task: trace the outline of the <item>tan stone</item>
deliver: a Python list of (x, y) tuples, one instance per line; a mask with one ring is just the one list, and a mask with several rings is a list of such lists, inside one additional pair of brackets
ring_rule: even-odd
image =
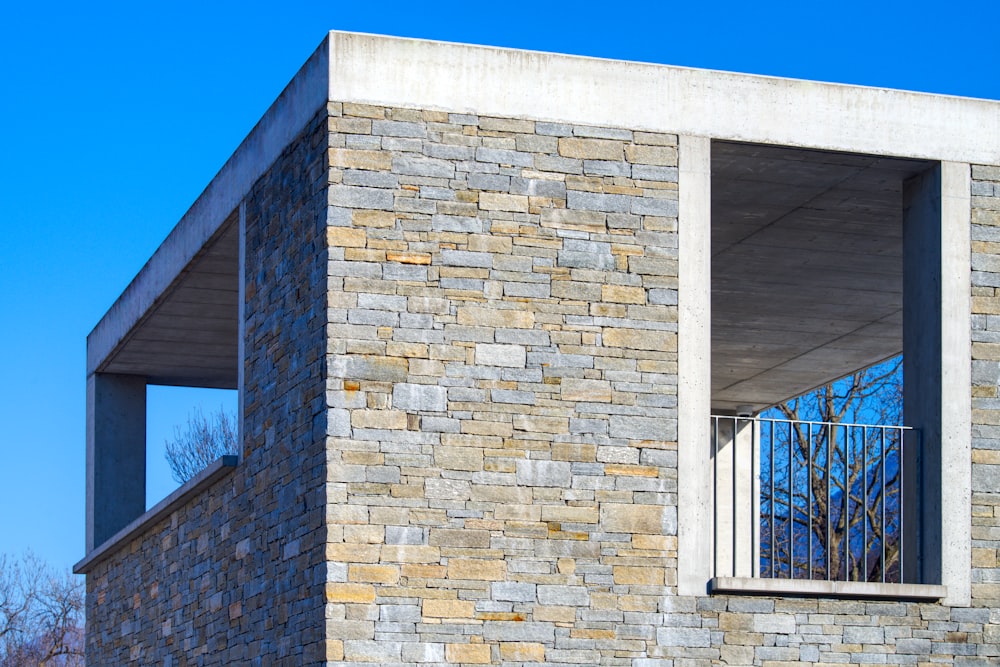
[(384, 545), (381, 549), (381, 561), (393, 563), (435, 563), (440, 561), (440, 549), (436, 547), (420, 545)]
[(612, 402), (612, 390), (610, 382), (603, 380), (593, 380), (573, 378), (564, 378), (561, 383), (560, 392), (562, 399), (567, 401)]
[(558, 145), (559, 154), (564, 157), (598, 160), (621, 161), (623, 157), (623, 142), (620, 141), (588, 138), (560, 137)]
[(592, 462), (596, 460), (596, 446), (591, 444), (567, 443), (553, 443), (551, 447), (551, 455), (553, 460)]
[(639, 550), (668, 551), (676, 548), (676, 540), (673, 536), (638, 534), (632, 536), (632, 548)]
[(443, 618), (473, 618), (475, 611), (475, 605), (474, 601), (451, 599), (424, 599), (422, 606), (422, 614), (424, 617)]
[(404, 264), (421, 265), (427, 265), (431, 264), (432, 256), (428, 253), (407, 252), (393, 251), (386, 251), (386, 261), (396, 262)]
[(455, 447), (437, 446), (434, 451), (434, 461), (437, 468), (449, 470), (478, 471), (483, 470), (483, 449), (468, 447)]
[(387, 171), (392, 169), (392, 157), (390, 152), (373, 150), (356, 150), (340, 148), (330, 148), (329, 153), (330, 165), (334, 167), (368, 170), (374, 170)]
[(485, 252), (505, 254), (510, 254), (512, 250), (512, 240), (510, 237), (474, 234), (469, 236), (468, 241), (468, 250), (476, 252)]
[(445, 656), (447, 661), (451, 663), (480, 664), (489, 664), (491, 661), (491, 647), (487, 644), (446, 644), (445, 649)]
[(577, 608), (566, 606), (535, 606), (533, 614), (536, 621), (560, 623), (572, 623), (576, 621)]
[(380, 545), (375, 545), (334, 543), (326, 545), (326, 560), (338, 563), (348, 563), (352, 562), (363, 563), (374, 563), (378, 562), (380, 553)]
[(677, 150), (673, 147), (630, 144), (625, 146), (625, 152), (627, 160), (632, 163), (652, 165), (669, 166), (677, 166)]
[(360, 582), (390, 584), (398, 584), (400, 575), (399, 567), (392, 565), (373, 565), (351, 564), (348, 570), (348, 579), (352, 582)]
[(988, 548), (982, 548), (972, 547), (972, 567), (995, 568), (998, 566), (998, 553), (996, 549)]
[(369, 584), (347, 583), (327, 583), (325, 589), (326, 602), (361, 603), (370, 603), (375, 601), (375, 594), (374, 587)]
[(613, 577), (616, 584), (654, 586), (662, 586), (664, 583), (664, 571), (662, 567), (658, 567), (651, 564), (647, 566), (638, 567), (634, 566), (613, 566)]
[(395, 410), (359, 409), (351, 411), (351, 427), (358, 428), (386, 429), (395, 430), (405, 430), (407, 426), (406, 412)]
[(463, 558), (450, 558), (448, 562), (447, 577), (451, 579), (468, 580), (503, 581), (506, 576), (506, 562), (502, 560), (468, 559)]
[(533, 312), (524, 310), (502, 309), (477, 306), (458, 307), (457, 314), (457, 320), (459, 324), (467, 326), (477, 326), (507, 328), (533, 328), (535, 323), (535, 316)]
[(974, 449), (972, 452), (972, 462), (979, 464), (991, 464), (1000, 465), (1000, 450), (990, 450)]
[(390, 228), (395, 226), (396, 218), (394, 213), (390, 211), (381, 211), (358, 209), (352, 211), (352, 224), (360, 227), (383, 228)]
[(500, 652), (502, 661), (517, 662), (535, 662), (540, 663), (545, 661), (545, 645), (540, 643), (520, 642), (500, 642)]
[(500, 193), (486, 192), (481, 192), (479, 198), (479, 207), (483, 210), (492, 210), (528, 213), (529, 203), (528, 195), (516, 195)]
[(602, 285), (602, 301), (614, 303), (633, 304), (646, 304), (646, 290), (642, 287), (638, 287), (618, 285)]
[(638, 533), (656, 535), (664, 533), (665, 507), (657, 505), (627, 504), (602, 503), (600, 511), (600, 521), (602, 529), (607, 532)]
[(602, 330), (602, 340), (604, 345), (609, 347), (668, 352), (677, 351), (676, 334), (670, 332), (615, 328), (607, 327)]
[(540, 211), (540, 226), (555, 229), (564, 229), (594, 233), (605, 233), (607, 228), (607, 214), (602, 212), (553, 208), (547, 208)]
[(517, 430), (529, 432), (549, 433), (558, 434), (568, 432), (568, 426), (569, 422), (568, 418), (562, 417), (553, 417), (530, 415), (515, 415), (513, 419), (513, 427)]
[(549, 522), (584, 523), (597, 523), (599, 519), (599, 512), (597, 506), (587, 507), (578, 507), (558, 505), (545, 505), (541, 507), (541, 520)]
[(605, 464), (605, 474), (610, 475), (635, 476), (644, 477), (658, 477), (659, 473), (659, 468), (652, 466), (629, 465), (621, 464)]
[(332, 227), (327, 227), (327, 242), (329, 246), (344, 247), (352, 247), (361, 248), (365, 247), (367, 240), (365, 230), (351, 227)]

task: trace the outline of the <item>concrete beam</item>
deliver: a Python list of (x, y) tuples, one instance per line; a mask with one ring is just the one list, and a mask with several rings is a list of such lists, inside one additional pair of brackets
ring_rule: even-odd
[(964, 98), (592, 58), (351, 33), (330, 33), (330, 99), (375, 104), (632, 128), (750, 142), (767, 143), (872, 154), (1000, 164), (1000, 103)]

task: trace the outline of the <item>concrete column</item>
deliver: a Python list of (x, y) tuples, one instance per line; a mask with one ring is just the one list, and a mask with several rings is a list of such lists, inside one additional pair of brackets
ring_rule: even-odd
[(903, 502), (903, 581), (947, 585), (947, 604), (970, 604), (971, 480), (971, 430), (969, 297), (970, 273), (969, 166), (945, 162), (910, 180), (904, 187), (904, 336), (904, 424), (919, 429), (919, 438), (909, 438), (904, 449)]
[(87, 505), (86, 549), (89, 553), (145, 511), (146, 454), (145, 450), (146, 408), (146, 380), (140, 376), (93, 373), (87, 380)]
[(715, 475), (715, 576), (752, 577), (759, 573), (758, 547), (759, 543), (759, 421), (734, 417), (714, 420), (712, 437), (715, 442), (713, 468)]
[(705, 595), (712, 574), (712, 533), (713, 527), (710, 405), (711, 377), (710, 305), (711, 273), (711, 143), (706, 137), (679, 136), (678, 311), (678, 594), (683, 595)]

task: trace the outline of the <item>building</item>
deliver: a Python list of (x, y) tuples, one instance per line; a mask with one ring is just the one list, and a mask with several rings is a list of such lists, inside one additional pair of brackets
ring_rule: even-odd
[[(86, 574), (89, 664), (589, 664), (655, 666), (863, 663), (991, 665), (1000, 656), (1000, 102), (355, 34), (331, 32), (88, 338), (87, 555), (75, 568)], [(916, 435), (894, 465), (901, 478), (901, 581), (842, 581), (837, 568), (811, 579), (770, 577), (761, 569), (760, 421), (717, 416), (749, 413), (903, 351), (907, 423)], [(144, 420), (146, 384), (238, 388), (243, 456), (220, 461), (144, 514)]]

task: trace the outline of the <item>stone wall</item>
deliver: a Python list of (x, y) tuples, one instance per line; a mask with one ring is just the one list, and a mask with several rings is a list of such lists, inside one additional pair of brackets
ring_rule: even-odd
[(997, 390), (1000, 385), (1000, 167), (972, 165), (972, 385), (972, 492), (972, 590), (975, 604), (994, 608), (993, 626), (989, 628), (986, 640), (992, 642), (996, 656), (1000, 653), (1000, 610), (1000, 481), (1000, 397)]
[[(327, 658), (333, 663), (592, 664), (674, 667), (718, 664), (778, 667), (802, 664), (995, 664), (997, 660), (997, 482), (984, 400), (996, 399), (997, 369), (976, 387), (973, 608), (898, 601), (676, 596), (676, 308), (677, 142), (671, 135), (343, 103), (331, 105), (328, 324)], [(995, 169), (976, 168), (973, 239), (996, 214)], [(976, 309), (994, 291), (977, 283)], [(987, 327), (976, 310), (974, 332)]]
[(199, 665), (314, 665), (322, 660), (323, 431), (326, 417), (323, 402), (324, 253), (326, 117), (321, 113), (258, 182), (246, 199), (247, 236), (245, 437), (242, 460), (235, 471), (96, 565), (87, 578), (87, 660), (90, 665), (154, 664), (175, 667)]
[(330, 660), (423, 663), (587, 664), (645, 654), (663, 620), (659, 606), (676, 579), (676, 279), (677, 137), (624, 130), (344, 104), (331, 109), (328, 352), (329, 379), (327, 628)]

